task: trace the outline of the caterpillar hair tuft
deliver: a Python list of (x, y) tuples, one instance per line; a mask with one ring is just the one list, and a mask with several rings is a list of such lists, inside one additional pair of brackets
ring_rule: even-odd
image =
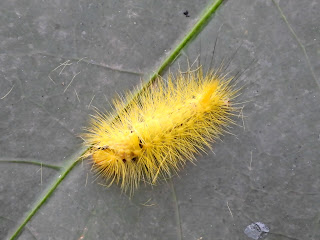
[[(229, 129), (227, 128), (234, 123), (233, 116), (240, 111), (235, 102), (240, 89), (236, 87), (233, 78), (224, 73), (222, 66), (214, 71), (203, 72), (203, 67), (199, 67), (175, 74), (169, 73), (165, 82), (160, 76), (155, 83), (134, 98), (132, 93), (128, 93), (125, 98), (113, 102), (115, 114), (98, 112), (92, 119), (91, 124), (84, 135), (85, 143), (92, 148), (86, 156), (90, 156), (93, 162), (93, 169), (100, 175), (108, 180), (110, 185), (115, 182), (120, 185), (123, 190), (133, 192), (141, 182), (154, 184), (160, 179), (167, 178), (178, 172), (188, 161), (193, 162), (198, 152), (205, 152), (207, 148), (211, 149), (211, 144)], [(128, 104), (130, 99), (134, 99)]]

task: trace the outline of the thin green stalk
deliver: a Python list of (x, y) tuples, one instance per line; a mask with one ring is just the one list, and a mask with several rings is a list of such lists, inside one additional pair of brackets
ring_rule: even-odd
[(150, 81), (154, 81), (157, 77), (159, 75), (165, 70), (167, 66), (173, 62), (180, 52), (192, 39), (198, 35), (203, 28), (208, 22), (213, 13), (217, 10), (218, 7), (222, 4), (223, 0), (217, 0), (211, 5), (209, 5), (201, 15), (199, 20), (194, 26), (187, 34), (173, 51), (171, 55), (166, 59), (165, 60), (161, 66), (156, 70), (155, 74), (151, 77)]
[(178, 240), (182, 240), (183, 238), (181, 222), (180, 213), (179, 203), (178, 202), (177, 197), (173, 183), (171, 179), (170, 180), (170, 184), (172, 192), (174, 202), (176, 211), (175, 210), (176, 218), (177, 225), (178, 231)]
[(62, 167), (60, 166), (48, 164), (33, 160), (28, 160), (12, 159), (8, 160), (4, 159), (0, 159), (0, 163), (20, 163), (27, 164), (36, 165), (44, 167), (51, 168), (57, 170), (61, 170)]
[(149, 80), (143, 87), (133, 98), (133, 99), (137, 97), (156, 80), (159, 75), (163, 73), (163, 72), (176, 58), (184, 47), (195, 37), (199, 34), (202, 29), (208, 22), (213, 13), (217, 10), (218, 7), (222, 4), (223, 0), (217, 0), (213, 2), (213, 4), (208, 6), (201, 15), (198, 22), (194, 25), (194, 26), (186, 35), (182, 40), (172, 52), (163, 62), (160, 67), (156, 70)]
[[(198, 35), (202, 28), (205, 26), (212, 15), (217, 9), (221, 4), (224, 0), (217, 0), (211, 4), (213, 5), (209, 5), (201, 15), (199, 20), (194, 26), (186, 35), (178, 45), (172, 52), (164, 61), (161, 65), (150, 78), (150, 79), (132, 99), (131, 101), (138, 97), (145, 89), (149, 87), (166, 68), (173, 62), (180, 52), (194, 37)], [(64, 179), (71, 170), (77, 165), (78, 161), (83, 155), (86, 152), (90, 149), (90, 146), (82, 149), (69, 160), (67, 165), (63, 169), (58, 179), (49, 186), (44, 195), (35, 205), (32, 210), (28, 213), (21, 223), (14, 231), (14, 232), (10, 238), (10, 240), (14, 240), (20, 233), (24, 227), (27, 223), (40, 208), (48, 199), (54, 191)]]
[[(130, 100), (129, 99), (128, 103), (121, 112), (126, 110), (129, 107), (130, 103), (136, 101), (143, 92), (150, 87), (154, 81), (158, 78), (158, 76), (162, 74), (165, 69), (174, 61), (181, 51), (191, 40), (199, 34), (202, 29), (208, 22), (210, 18), (220, 5), (222, 4), (223, 0), (217, 0), (212, 3), (213, 4), (208, 6), (200, 16), (199, 20), (194, 26), (185, 36), (177, 46), (172, 52), (163, 62), (158, 69), (154, 71), (154, 73), (149, 79), (136, 94), (134, 94)], [(116, 121), (117, 117), (115, 117)]]
[(65, 178), (72, 169), (77, 165), (78, 161), (81, 157), (87, 150), (87, 148), (82, 148), (82, 149), (72, 156), (63, 169), (57, 178), (57, 180), (50, 185), (45, 192), (45, 193), (34, 206), (31, 210), (26, 216), (21, 223), (14, 231), (10, 239), (11, 240), (15, 239), (20, 233), (29, 220), (30, 220), (39, 209), (48, 199), (54, 191)]
[(294, 38), (295, 39), (302, 50), (306, 60), (307, 64), (308, 67), (311, 73), (311, 74), (319, 88), (320, 88), (320, 82), (318, 78), (316, 76), (311, 63), (305, 47), (300, 39), (297, 35), (287, 19), (279, 4), (274, 0), (272, 0), (272, 1), (277, 8), (280, 13), (280, 14), (290, 31)]

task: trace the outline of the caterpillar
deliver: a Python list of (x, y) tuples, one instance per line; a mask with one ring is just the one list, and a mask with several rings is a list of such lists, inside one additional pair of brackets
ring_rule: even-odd
[(235, 123), (232, 118), (238, 110), (235, 101), (239, 94), (239, 90), (233, 82), (234, 77), (228, 76), (222, 67), (204, 72), (202, 66), (188, 68), (185, 72), (179, 71), (175, 74), (170, 72), (165, 79), (159, 76), (154, 84), (135, 97), (131, 91), (122, 98), (113, 101), (114, 113), (104, 113), (97, 111), (96, 115), (92, 117), (90, 125), (83, 136), (86, 145), (91, 147), (86, 157), (91, 156), (94, 171), (108, 181), (108, 187), (115, 181), (125, 193), (128, 189), (132, 193), (138, 188), (141, 182), (152, 184), (156, 184), (159, 179), (166, 179), (177, 173), (187, 162), (194, 162), (197, 154), (212, 148), (211, 144), (227, 131), (229, 126)]

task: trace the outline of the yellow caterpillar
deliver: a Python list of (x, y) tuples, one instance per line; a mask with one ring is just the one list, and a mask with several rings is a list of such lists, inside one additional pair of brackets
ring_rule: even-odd
[[(153, 184), (160, 178), (166, 178), (177, 172), (188, 161), (194, 161), (197, 153), (211, 147), (210, 143), (221, 136), (230, 124), (234, 123), (231, 118), (238, 109), (235, 105), (234, 100), (237, 96), (239, 90), (231, 83), (234, 78), (223, 75), (221, 68), (215, 71), (210, 71), (204, 74), (201, 65), (200, 67), (176, 74), (169, 73), (166, 81), (159, 77), (154, 85), (149, 87), (134, 99), (132, 93), (127, 94), (125, 99), (114, 101), (114, 107), (117, 117), (109, 113), (98, 113), (94, 118), (84, 137), (86, 144), (92, 148), (87, 155), (91, 155), (93, 162), (93, 168), (102, 176), (109, 180), (110, 185), (115, 181), (125, 191), (130, 190), (131, 194), (142, 182)], [(129, 99), (133, 99), (128, 105)]]

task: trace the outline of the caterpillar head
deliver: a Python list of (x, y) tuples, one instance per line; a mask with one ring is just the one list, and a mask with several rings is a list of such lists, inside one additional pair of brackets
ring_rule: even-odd
[(93, 165), (97, 172), (101, 174), (109, 179), (111, 179), (110, 186), (114, 180), (118, 183), (121, 182), (122, 188), (127, 188), (129, 183), (133, 189), (138, 183), (138, 182), (141, 177), (141, 171), (137, 170), (141, 167), (139, 163), (139, 159), (142, 153), (143, 149), (142, 141), (139, 139), (138, 135), (134, 132), (129, 130), (125, 133), (122, 132), (113, 136), (109, 136), (109, 138), (100, 143), (93, 147), (92, 152)]

